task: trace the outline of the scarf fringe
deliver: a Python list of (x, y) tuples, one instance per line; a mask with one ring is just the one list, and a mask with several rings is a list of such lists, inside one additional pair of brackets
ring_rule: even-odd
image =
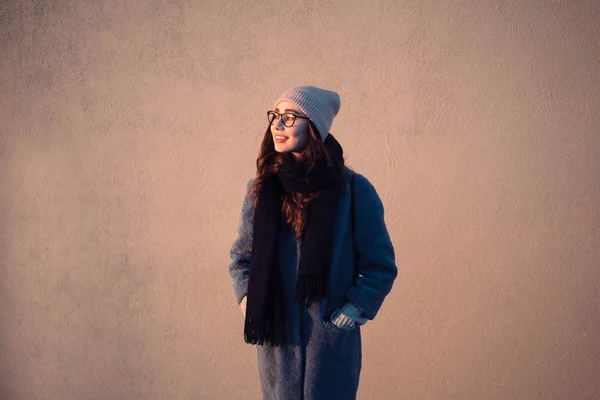
[(308, 308), (317, 298), (324, 298), (328, 297), (329, 281), (329, 271), (320, 271), (320, 272), (308, 275), (299, 275), (296, 284), (296, 300), (302, 303)]
[(256, 345), (261, 345), (265, 344), (278, 347), (282, 345), (283, 343), (281, 332), (278, 334), (274, 330), (271, 322), (267, 320), (261, 323), (261, 321), (247, 317), (245, 323), (244, 333), (245, 343)]

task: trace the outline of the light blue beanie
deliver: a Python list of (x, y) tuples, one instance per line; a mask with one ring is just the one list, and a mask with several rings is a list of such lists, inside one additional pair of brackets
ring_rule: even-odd
[(312, 86), (305, 85), (291, 88), (287, 90), (279, 97), (275, 103), (274, 108), (282, 101), (287, 101), (295, 104), (308, 116), (315, 126), (323, 142), (324, 142), (328, 134), (334, 118), (337, 114), (340, 108), (340, 96), (336, 92)]

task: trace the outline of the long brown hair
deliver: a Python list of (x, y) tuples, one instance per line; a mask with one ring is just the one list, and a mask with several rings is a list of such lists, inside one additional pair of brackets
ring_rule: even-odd
[[(325, 146), (312, 122), (309, 120), (309, 135), (307, 145), (301, 155), (300, 160), (296, 161), (291, 153), (280, 153), (275, 151), (272, 135), (269, 124), (264, 136), (256, 163), (257, 167), (256, 177), (248, 193), (254, 196), (254, 208), (256, 206), (265, 181), (268, 176), (277, 172), (281, 165), (289, 163), (308, 163), (310, 170), (314, 167), (316, 160), (322, 157), (326, 157), (329, 165), (335, 169), (337, 176), (341, 178), (345, 160), (334, 158), (327, 147)], [(282, 211), (285, 219), (293, 228), (298, 238), (303, 234), (307, 219), (306, 209), (309, 202), (318, 196), (319, 191), (307, 193), (284, 193)]]

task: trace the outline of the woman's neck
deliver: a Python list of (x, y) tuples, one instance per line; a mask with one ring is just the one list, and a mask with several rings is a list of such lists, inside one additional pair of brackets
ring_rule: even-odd
[(302, 162), (304, 157), (303, 158), (303, 153), (293, 152), (291, 154), (293, 159), (296, 163), (300, 163)]

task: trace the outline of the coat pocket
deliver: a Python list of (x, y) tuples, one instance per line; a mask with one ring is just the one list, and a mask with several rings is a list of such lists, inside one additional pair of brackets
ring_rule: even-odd
[(332, 322), (328, 320), (324, 319), (320, 320), (322, 326), (327, 330), (335, 333), (344, 335), (348, 333), (353, 331), (357, 327), (353, 327), (353, 328), (348, 330), (346, 329), (342, 329), (340, 328)]

